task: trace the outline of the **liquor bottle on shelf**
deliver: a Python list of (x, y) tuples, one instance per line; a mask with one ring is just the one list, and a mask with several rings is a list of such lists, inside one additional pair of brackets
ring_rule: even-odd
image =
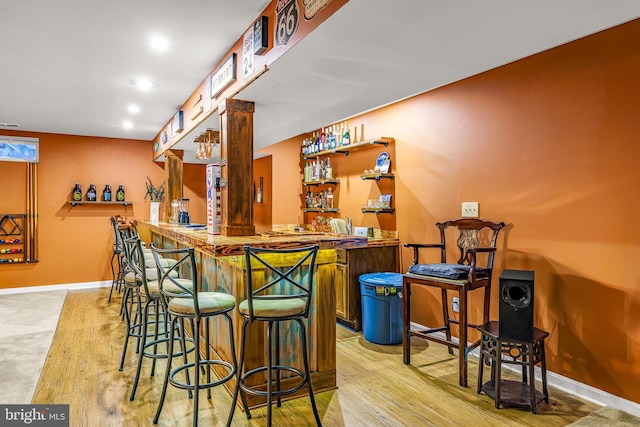
[(326, 204), (327, 208), (332, 209), (334, 208), (334, 196), (331, 188), (328, 188), (327, 192), (326, 193)]
[(328, 128), (327, 141), (327, 149), (331, 150), (331, 149), (335, 148), (334, 144), (335, 140), (334, 128), (335, 127), (331, 126)]
[(125, 192), (124, 188), (122, 184), (120, 184), (116, 192), (116, 201), (120, 202), (125, 201)]
[(81, 201), (82, 199), (82, 190), (80, 185), (78, 184), (80, 183), (76, 183), (75, 186), (72, 191), (72, 200), (75, 201)]
[(350, 139), (350, 135), (349, 131), (348, 122), (345, 122), (345, 128), (342, 139), (342, 145), (348, 145), (351, 143)]
[(310, 190), (309, 188), (305, 196), (305, 206), (308, 208), (312, 207), (312, 194)]
[(304, 166), (304, 182), (308, 182), (311, 181), (311, 166), (309, 166), (309, 161), (308, 159)]
[(112, 199), (112, 194), (111, 189), (109, 184), (107, 183), (103, 191), (103, 195), (102, 197), (104, 202), (110, 202)]
[(320, 160), (319, 155), (316, 159), (316, 161), (314, 167), (314, 178), (312, 178), (316, 181), (319, 181), (320, 179)]
[(332, 173), (332, 169), (330, 164), (330, 160), (328, 157), (325, 162), (325, 167), (324, 172), (325, 170), (324, 176), (325, 174), (325, 179), (331, 179), (333, 178)]
[(86, 196), (86, 200), (89, 201), (96, 201), (96, 196), (97, 196), (95, 187), (94, 183), (90, 183), (89, 189), (87, 191)]

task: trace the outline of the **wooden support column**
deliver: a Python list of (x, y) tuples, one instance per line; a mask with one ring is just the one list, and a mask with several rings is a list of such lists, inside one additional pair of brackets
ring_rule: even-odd
[(231, 99), (225, 99), (219, 104), (218, 109), (220, 120), (221, 160), (221, 235), (226, 236), (248, 236), (256, 234), (253, 219), (253, 124), (254, 102)]
[[(183, 198), (183, 150), (167, 150), (165, 153), (165, 186), (167, 206), (170, 206), (172, 200)], [(167, 216), (171, 214), (167, 209)]]

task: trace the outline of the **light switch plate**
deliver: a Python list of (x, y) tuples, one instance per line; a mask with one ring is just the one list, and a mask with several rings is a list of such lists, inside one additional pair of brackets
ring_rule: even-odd
[(368, 227), (354, 227), (353, 230), (353, 235), (360, 236), (367, 236)]
[(462, 217), (474, 218), (478, 218), (479, 216), (479, 203), (477, 202), (463, 202), (462, 205)]

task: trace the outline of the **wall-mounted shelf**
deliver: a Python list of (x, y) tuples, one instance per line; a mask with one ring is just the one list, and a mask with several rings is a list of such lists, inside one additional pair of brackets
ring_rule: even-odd
[(303, 181), (303, 186), (315, 186), (328, 184), (337, 185), (341, 182), (337, 179), (324, 179), (326, 180), (312, 181)]
[(383, 213), (387, 213), (392, 215), (396, 212), (394, 208), (362, 208), (362, 213), (374, 213), (377, 215)]
[(364, 180), (373, 180), (380, 181), (380, 179), (388, 179), (392, 181), (394, 180), (394, 174), (392, 173), (378, 173), (376, 174), (365, 174), (361, 175), (361, 179)]
[(303, 212), (311, 212), (330, 213), (335, 213), (339, 212), (339, 209), (335, 208), (305, 208), (304, 207)]
[(348, 156), (350, 152), (360, 149), (367, 148), (371, 147), (375, 145), (382, 145), (387, 146), (396, 140), (394, 138), (386, 137), (379, 138), (368, 140), (344, 146), (337, 147), (333, 149), (321, 151), (316, 153), (308, 154), (303, 156), (304, 159), (312, 159), (319, 156), (326, 156), (340, 153)]
[(129, 201), (112, 201), (108, 202), (102, 201), (67, 201), (66, 203), (70, 204), (73, 208), (77, 205), (121, 205), (125, 207), (126, 207), (133, 204), (133, 202)]

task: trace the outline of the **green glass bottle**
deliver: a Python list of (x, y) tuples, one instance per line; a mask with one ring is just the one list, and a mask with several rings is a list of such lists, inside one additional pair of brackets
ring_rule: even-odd
[(125, 201), (125, 192), (124, 188), (122, 184), (120, 184), (116, 192), (116, 201), (121, 202)]

